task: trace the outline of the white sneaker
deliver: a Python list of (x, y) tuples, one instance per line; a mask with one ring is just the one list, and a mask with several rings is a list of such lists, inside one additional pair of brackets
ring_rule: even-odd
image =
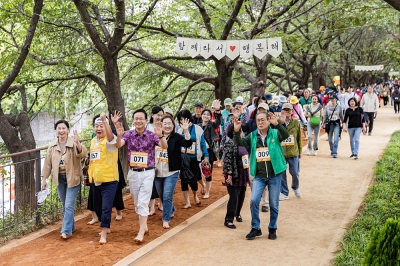
[(281, 193), (280, 193), (279, 200), (281, 201), (290, 199), (288, 198), (290, 197), (285, 195)]
[(313, 151), (309, 149), (308, 148), (307, 154), (308, 156), (311, 155), (311, 154)]
[(297, 198), (301, 198), (302, 196), (302, 195), (299, 189), (295, 189), (297, 190), (294, 190), (295, 195)]
[(313, 152), (314, 157), (315, 156), (317, 156), (317, 151), (315, 149)]

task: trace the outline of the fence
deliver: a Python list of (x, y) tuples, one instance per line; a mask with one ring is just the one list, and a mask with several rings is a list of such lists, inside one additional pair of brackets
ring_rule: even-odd
[[(22, 235), (35, 230), (47, 224), (53, 223), (62, 217), (62, 213), (61, 204), (57, 195), (56, 187), (49, 183), (49, 188), (51, 188), (51, 193), (47, 198), (44, 204), (39, 206), (37, 203), (36, 193), (41, 190), (41, 173), (44, 160), (44, 155), (47, 149), (47, 147), (17, 153), (0, 156), (0, 164), (2, 160), (4, 165), (0, 165), (0, 244), (16, 236)], [(76, 202), (76, 211), (79, 211), (86, 206), (89, 189), (87, 186), (81, 185)], [(28, 155), (35, 158), (12, 163), (11, 161), (13, 157), (19, 156)]]

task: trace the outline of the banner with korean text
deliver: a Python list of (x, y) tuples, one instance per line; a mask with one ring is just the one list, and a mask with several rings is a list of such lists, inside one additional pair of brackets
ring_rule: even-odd
[(264, 39), (246, 40), (205, 40), (185, 38), (178, 37), (176, 43), (175, 51), (181, 56), (188, 54), (193, 58), (199, 55), (207, 59), (212, 56), (219, 60), (226, 56), (232, 60), (236, 59), (239, 56), (245, 60), (253, 56), (253, 55), (261, 60), (265, 55), (269, 54), (274, 57), (278, 57), (282, 52), (282, 40), (280, 37)]

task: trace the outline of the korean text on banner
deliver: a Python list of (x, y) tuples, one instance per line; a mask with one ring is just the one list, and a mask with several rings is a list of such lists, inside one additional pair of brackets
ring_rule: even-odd
[(175, 49), (177, 53), (181, 56), (182, 56), (187, 52), (188, 48), (188, 38), (184, 38), (178, 37), (177, 40), (176, 44), (176, 48)]

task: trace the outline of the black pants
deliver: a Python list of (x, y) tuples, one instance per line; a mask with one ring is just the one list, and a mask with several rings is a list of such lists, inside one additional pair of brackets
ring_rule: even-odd
[(394, 102), (394, 107), (395, 113), (399, 113), (400, 109), (400, 102)]
[(227, 186), (228, 193), (230, 197), (229, 198), (227, 205), (227, 211), (225, 219), (226, 222), (233, 222), (235, 216), (239, 216), (242, 208), (245, 197), (246, 190), (246, 186)]
[(191, 158), (190, 166), (190, 170), (194, 175), (194, 176), (189, 182), (185, 180), (181, 179), (181, 185), (182, 191), (188, 191), (189, 189), (189, 184), (193, 192), (198, 190), (198, 180), (201, 180), (201, 176), (199, 164), (201, 163), (199, 162), (198, 162), (196, 158)]
[(384, 104), (385, 107), (388, 103), (388, 96), (384, 97), (382, 97)]
[(369, 124), (368, 129), (369, 134), (371, 131), (372, 133), (373, 128), (374, 118), (374, 114), (376, 113), (372, 112), (365, 112), (366, 115), (367, 113), (368, 126)]

